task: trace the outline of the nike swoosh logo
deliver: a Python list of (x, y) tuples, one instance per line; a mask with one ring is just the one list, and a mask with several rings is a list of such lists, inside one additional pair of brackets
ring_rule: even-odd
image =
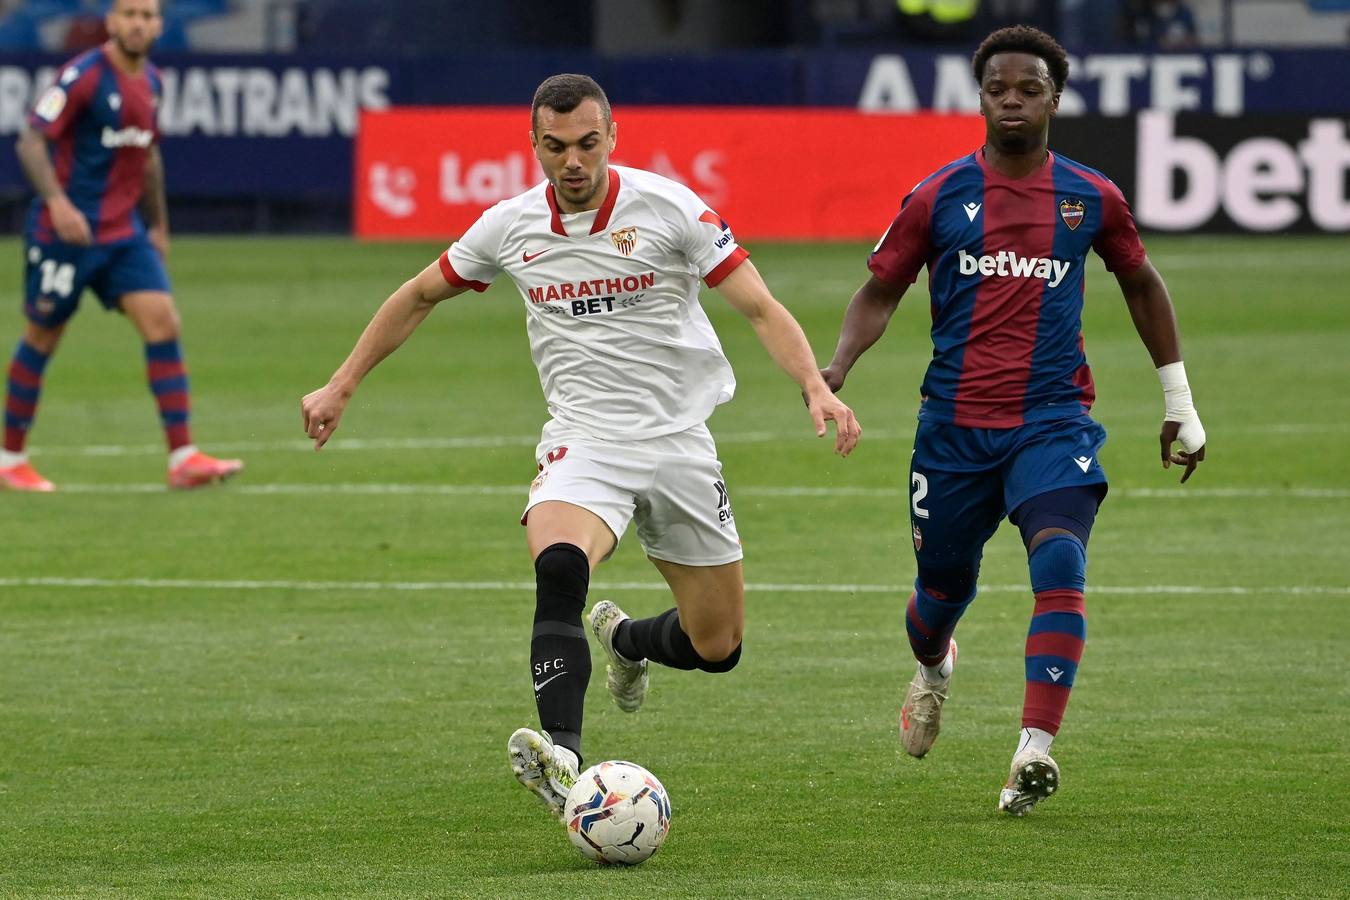
[(523, 251), (522, 256), (522, 262), (527, 263), (553, 248), (547, 248), (534, 254)]
[(534, 682), (534, 691), (537, 693), (545, 686), (553, 680), (568, 673), (564, 671), (556, 674), (541, 682)]

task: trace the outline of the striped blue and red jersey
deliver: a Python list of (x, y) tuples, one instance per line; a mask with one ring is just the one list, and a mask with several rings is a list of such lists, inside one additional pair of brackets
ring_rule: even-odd
[[(119, 71), (101, 46), (76, 57), (60, 69), (56, 82), (37, 100), (27, 122), (47, 138), (57, 179), (74, 205), (87, 217), (98, 245), (123, 240), (145, 231), (137, 209), (142, 194), (149, 148), (159, 137), (156, 116), (161, 90), (159, 71), (148, 64), (142, 72), (134, 75)], [(28, 230), (38, 241), (49, 242), (57, 239), (45, 204), (38, 198), (30, 210)]]
[(1081, 323), (1087, 250), (1095, 249), (1111, 272), (1130, 273), (1144, 262), (1145, 252), (1128, 206), (1116, 185), (1099, 172), (1051, 152), (1041, 169), (1017, 180), (994, 171), (979, 150), (940, 169), (916, 186), (868, 260), (869, 269), (878, 279), (891, 284), (912, 284), (923, 266), (928, 265), (934, 352), (923, 383), (920, 420), (978, 428), (1009, 428), (1031, 422), (1078, 416), (1090, 408), (1096, 395), (1082, 342)]

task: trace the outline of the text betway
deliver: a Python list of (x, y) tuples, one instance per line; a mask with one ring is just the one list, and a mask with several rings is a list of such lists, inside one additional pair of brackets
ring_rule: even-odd
[(143, 148), (150, 146), (155, 136), (151, 131), (131, 126), (120, 129), (115, 129), (105, 126), (101, 134), (101, 145), (106, 148), (136, 147)]
[(962, 275), (1005, 276), (1045, 279), (1051, 288), (1057, 287), (1071, 268), (1071, 261), (1034, 257), (1022, 257), (1010, 251), (1000, 251), (996, 254), (977, 256), (969, 254), (963, 249), (959, 251), (959, 270)]
[(576, 282), (566, 282), (529, 288), (529, 295), (532, 303), (538, 303), (589, 298), (609, 298), (622, 293), (633, 293), (653, 287), (655, 282), (655, 272), (647, 272), (640, 275), (618, 276), (589, 279)]

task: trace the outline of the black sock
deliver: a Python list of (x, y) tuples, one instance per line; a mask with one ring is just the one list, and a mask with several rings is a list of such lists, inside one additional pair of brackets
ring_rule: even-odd
[(569, 748), (581, 759), (581, 734), (585, 693), (591, 673), (590, 653), (582, 622), (589, 581), (589, 563), (585, 552), (571, 543), (557, 543), (540, 552), (535, 562), (537, 588), (535, 617), (530, 651), (531, 671), (540, 723), (555, 744)]
[(614, 642), (615, 647), (621, 655), (631, 660), (648, 659), (669, 667), (684, 670), (699, 669), (704, 663), (681, 626), (677, 609), (673, 608), (655, 617), (637, 620), (631, 619), (623, 623), (616, 632)]

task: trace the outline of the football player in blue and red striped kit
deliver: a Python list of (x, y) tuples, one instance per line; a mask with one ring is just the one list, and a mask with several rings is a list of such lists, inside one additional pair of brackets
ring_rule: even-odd
[(242, 468), (241, 461), (212, 458), (194, 447), (189, 431), (190, 393), (180, 342), (180, 323), (163, 260), (168, 248), (168, 226), (156, 115), (161, 90), (160, 77), (146, 56), (162, 26), (158, 0), (114, 0), (105, 20), (110, 38), (105, 44), (70, 61), (60, 71), (56, 83), (38, 99), (15, 149), (36, 194), (25, 233), (25, 330), (8, 368), (3, 446), (0, 450), (0, 488), (49, 492), (54, 486), (28, 463), (25, 447), (39, 400), (44, 371), (85, 288), (92, 288), (105, 308), (124, 313), (144, 338), (148, 380), (160, 412), (169, 452), (168, 483), (173, 488), (190, 488), (223, 480)]
[(1026, 680), (1021, 733), (997, 808), (1019, 817), (1058, 788), (1059, 768), (1048, 752), (1062, 720), (1087, 635), (1084, 601), (1087, 541), (1107, 483), (1097, 455), (1107, 435), (1088, 414), (1095, 395), (1080, 330), (1088, 250), (1095, 250), (1115, 277), (1162, 382), (1166, 407), (1160, 435), (1162, 466), (1184, 465), (1183, 483), (1205, 456), (1205, 433), (1191, 402), (1171, 299), (1139, 239), (1129, 208), (1116, 186), (1100, 173), (1049, 151), (1047, 133), (1069, 71), (1065, 51), (1051, 36), (1026, 26), (997, 30), (982, 43), (972, 59), (987, 131), (984, 147), (940, 169), (913, 189), (868, 261), (871, 276), (848, 305), (834, 359), (822, 374), (836, 391), (863, 352), (879, 338), (910, 283), (928, 266), (934, 354), (925, 376), (911, 468), (910, 512), (918, 575), (904, 615), (908, 637), (919, 666), (901, 709), (900, 739), (908, 754), (922, 758), (935, 740), (957, 653), (953, 632), (975, 595), (982, 550), (1004, 516), (1019, 528), (1028, 554), (1034, 608), (1025, 651)]

